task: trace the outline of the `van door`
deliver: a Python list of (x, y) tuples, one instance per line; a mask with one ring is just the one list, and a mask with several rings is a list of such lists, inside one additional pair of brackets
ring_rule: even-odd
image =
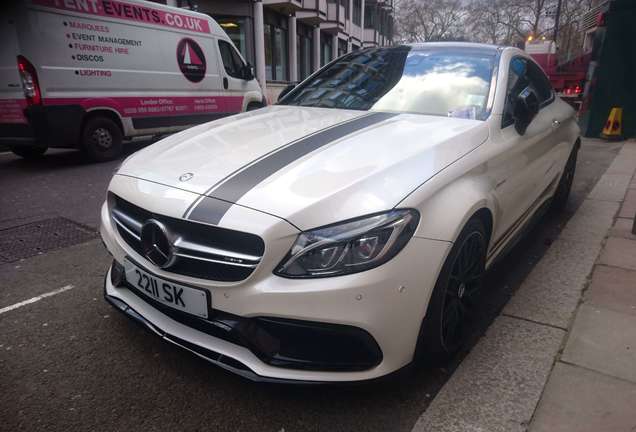
[(246, 65), (232, 44), (225, 40), (219, 39), (218, 44), (222, 66), (222, 77), (223, 87), (226, 94), (225, 101), (226, 112), (230, 114), (241, 112), (243, 109), (244, 96), (249, 89), (249, 82), (243, 78)]

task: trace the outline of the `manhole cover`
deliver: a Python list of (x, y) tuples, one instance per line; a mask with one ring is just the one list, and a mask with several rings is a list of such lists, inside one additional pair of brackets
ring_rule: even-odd
[(0, 261), (11, 262), (43, 253), (51, 250), (63, 248), (97, 238), (97, 233), (90, 229), (65, 218), (57, 217), (10, 228), (0, 231)]

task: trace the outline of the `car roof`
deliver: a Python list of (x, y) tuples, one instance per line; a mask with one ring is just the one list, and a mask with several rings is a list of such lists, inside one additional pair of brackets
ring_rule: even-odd
[(415, 50), (437, 49), (442, 48), (478, 50), (495, 54), (504, 49), (505, 47), (496, 45), (480, 43), (466, 42), (426, 42), (422, 43), (413, 43), (405, 44), (403, 45)]

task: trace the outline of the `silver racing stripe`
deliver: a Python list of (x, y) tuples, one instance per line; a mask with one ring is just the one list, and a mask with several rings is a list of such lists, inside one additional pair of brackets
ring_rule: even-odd
[(186, 211), (184, 217), (201, 222), (217, 225), (232, 205), (248, 192), (268, 177), (306, 155), (316, 150), (348, 135), (398, 115), (393, 113), (375, 112), (328, 128), (302, 138), (292, 143), (270, 153), (248, 166), (232, 174), (209, 190)]

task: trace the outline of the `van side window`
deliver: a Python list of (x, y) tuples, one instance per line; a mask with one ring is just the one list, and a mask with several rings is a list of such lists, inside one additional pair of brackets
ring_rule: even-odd
[(229, 76), (237, 78), (243, 78), (242, 72), (245, 65), (240, 57), (234, 48), (227, 42), (222, 40), (218, 40), (219, 48), (223, 65), (226, 72)]

